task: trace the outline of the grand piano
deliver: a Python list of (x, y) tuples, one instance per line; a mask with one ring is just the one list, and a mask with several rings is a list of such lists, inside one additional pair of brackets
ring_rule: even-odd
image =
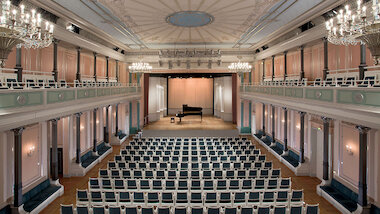
[(202, 107), (191, 107), (187, 105), (184, 104), (183, 107), (182, 112), (177, 113), (176, 116), (177, 117), (180, 119), (180, 123), (182, 118), (183, 117), (190, 115), (200, 115), (201, 117), (201, 121), (202, 119)]

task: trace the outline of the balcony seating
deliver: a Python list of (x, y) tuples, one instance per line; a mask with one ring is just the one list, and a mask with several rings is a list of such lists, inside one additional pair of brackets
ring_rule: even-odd
[(93, 155), (93, 153), (94, 152), (90, 151), (86, 153), (80, 157), (80, 160), (82, 167), (86, 168), (99, 158), (99, 156)]
[(288, 154), (283, 156), (283, 158), (293, 166), (296, 167), (299, 165), (299, 155), (294, 152), (295, 151), (289, 150), (288, 149)]
[(120, 129), (116, 134), (116, 137), (117, 135), (120, 140), (127, 136), (128, 135), (124, 134)]
[(23, 209), (28, 212), (31, 212), (61, 188), (62, 187), (50, 184), (50, 180), (48, 179), (47, 179), (23, 195), (22, 199), (24, 204)]
[(334, 179), (332, 179), (331, 184), (326, 186), (321, 186), (320, 188), (327, 193), (334, 199), (348, 210), (351, 212), (355, 211), (357, 208), (357, 206), (358, 194), (353, 191)]
[(110, 149), (111, 149), (111, 147), (106, 145), (105, 142), (103, 142), (98, 145), (97, 146), (97, 151), (99, 156), (101, 156), (105, 153)]

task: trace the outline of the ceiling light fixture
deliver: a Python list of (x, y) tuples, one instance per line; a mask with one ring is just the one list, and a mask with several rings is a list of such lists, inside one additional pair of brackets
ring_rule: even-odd
[(43, 48), (47, 47), (52, 43), (53, 37), (54, 25), (47, 21), (43, 21), (40, 13), (36, 13), (35, 9), (31, 9), (30, 13), (25, 11), (25, 5), (20, 5), (19, 7), (13, 6), (9, 0), (3, 0), (1, 2), (0, 31), (0, 66), (4, 67), (6, 59), (7, 59), (9, 54), (15, 46), (19, 47), (23, 46), (26, 48)]
[(377, 0), (373, 0), (363, 4), (361, 0), (357, 0), (356, 2), (357, 8), (351, 10), (349, 4), (346, 5), (344, 9), (340, 9), (336, 17), (331, 19), (326, 22), (326, 28), (328, 32), (328, 41), (333, 44), (338, 45), (355, 45), (359, 43), (366, 44), (374, 58), (374, 63), (379, 65), (380, 53), (380, 4)]

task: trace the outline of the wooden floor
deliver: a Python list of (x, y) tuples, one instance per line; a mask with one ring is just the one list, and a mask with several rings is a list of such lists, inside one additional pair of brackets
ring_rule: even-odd
[[(230, 122), (224, 122), (222, 119), (211, 116), (203, 116), (202, 121), (200, 116), (187, 116), (183, 118), (181, 122), (179, 122), (179, 118), (172, 116), (167, 116), (169, 117), (164, 117), (159, 120), (160, 121), (152, 122), (146, 127), (144, 127), (144, 130), (225, 130), (236, 129), (236, 126)], [(170, 122), (171, 117), (175, 117), (175, 123)]]
[[(331, 205), (331, 204), (321, 197), (316, 194), (316, 186), (321, 182), (319, 179), (310, 177), (303, 177), (295, 176), (294, 173), (283, 164), (269, 152), (252, 138), (251, 137), (252, 142), (260, 149), (262, 153), (267, 155), (267, 159), (274, 162), (274, 168), (281, 168), (282, 177), (292, 177), (292, 189), (303, 189), (305, 194), (305, 202), (311, 204), (319, 204), (321, 214), (336, 213), (340, 212)], [(88, 189), (88, 182), (90, 177), (98, 177), (98, 169), (107, 169), (107, 161), (113, 160), (114, 155), (119, 154), (121, 146), (113, 146), (113, 152), (106, 157), (102, 162), (98, 164), (83, 177), (61, 178), (60, 183), (64, 186), (65, 194), (57, 199), (41, 212), (43, 214), (47, 214), (60, 213), (60, 204), (76, 204), (76, 189)], [(232, 124), (225, 123), (219, 119), (215, 118), (207, 117), (203, 121), (208, 121), (205, 128), (223, 129), (223, 127), (229, 126), (229, 130), (231, 128)], [(165, 118), (146, 127), (149, 129), (155, 129), (159, 128), (167, 130), (175, 126), (169, 123), (168, 119)], [(208, 124), (214, 124), (214, 127)]]

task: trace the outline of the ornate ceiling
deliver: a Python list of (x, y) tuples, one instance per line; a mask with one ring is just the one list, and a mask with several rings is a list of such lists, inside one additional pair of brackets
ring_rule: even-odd
[(180, 0), (98, 0), (101, 4), (112, 12), (112, 13), (147, 45), (162, 44), (227, 44), (232, 47), (241, 37), (244, 33), (273, 7), (279, 0)]

